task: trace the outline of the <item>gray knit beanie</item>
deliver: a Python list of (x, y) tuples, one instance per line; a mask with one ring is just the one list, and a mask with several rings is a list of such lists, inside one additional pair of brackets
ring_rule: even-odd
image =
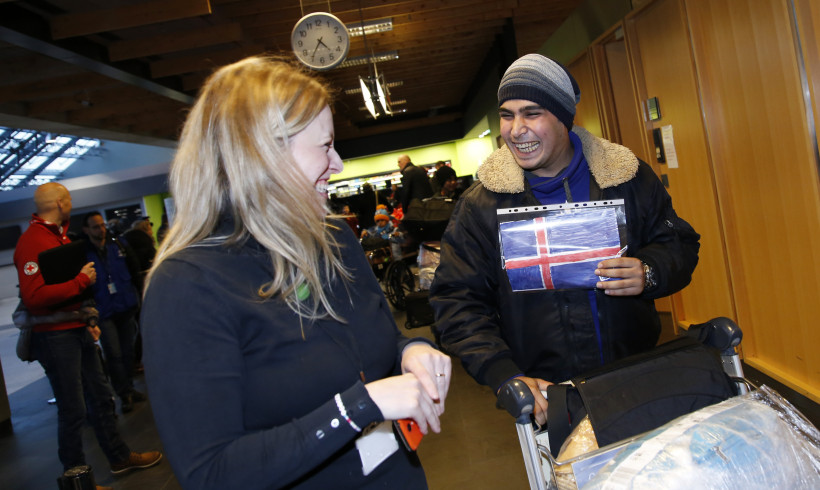
[(574, 116), (576, 112), (576, 105), (580, 99), (580, 90), (574, 78), (562, 65), (540, 54), (528, 54), (513, 62), (503, 76), (497, 93), (499, 106), (508, 100), (517, 99), (529, 100), (536, 103), (556, 116), (568, 129), (572, 128)]

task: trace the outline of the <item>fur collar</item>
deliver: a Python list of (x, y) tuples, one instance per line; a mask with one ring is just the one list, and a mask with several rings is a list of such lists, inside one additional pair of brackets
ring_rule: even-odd
[[(601, 189), (615, 186), (628, 181), (634, 177), (639, 167), (639, 161), (632, 151), (625, 147), (595, 136), (579, 126), (574, 126), (573, 131), (581, 140), (584, 154), (592, 175)], [(525, 181), (524, 170), (519, 167), (509, 149), (505, 145), (491, 154), (478, 169), (477, 175), (484, 187), (493, 192), (502, 193), (519, 193), (525, 191)]]

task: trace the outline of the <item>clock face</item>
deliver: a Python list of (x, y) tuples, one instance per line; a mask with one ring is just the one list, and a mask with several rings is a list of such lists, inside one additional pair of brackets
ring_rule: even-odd
[(328, 13), (316, 12), (305, 16), (297, 22), (293, 29), (291, 37), (292, 48), (297, 58), (305, 65), (316, 70), (328, 70), (337, 66), (344, 60), (348, 53), (350, 44), (347, 28), (338, 18)]

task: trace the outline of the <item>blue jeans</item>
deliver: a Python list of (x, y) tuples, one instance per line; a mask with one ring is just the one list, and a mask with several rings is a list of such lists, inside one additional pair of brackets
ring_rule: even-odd
[(100, 340), (112, 386), (118, 397), (124, 398), (134, 390), (132, 376), (134, 360), (134, 348), (137, 329), (137, 325), (133, 310), (124, 313), (116, 314), (100, 322), (101, 335)]
[(104, 373), (96, 344), (87, 328), (81, 327), (62, 331), (34, 333), (32, 341), (33, 354), (45, 370), (57, 402), (58, 416), (58, 456), (65, 469), (86, 464), (82, 443), (82, 430), (86, 417), (93, 427), (99, 444), (110, 463), (118, 463), (130, 457), (130, 449), (119, 435), (114, 417), (113, 393)]

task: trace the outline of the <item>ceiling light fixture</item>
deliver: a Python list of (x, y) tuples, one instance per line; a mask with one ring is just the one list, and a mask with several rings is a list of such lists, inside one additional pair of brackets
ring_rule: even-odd
[(394, 50), (392, 51), (384, 52), (376, 54), (346, 58), (344, 62), (339, 65), (341, 68), (366, 65), (371, 62), (384, 62), (399, 59), (398, 51)]
[[(387, 82), (386, 85), (387, 88), (390, 89), (401, 86), (403, 86), (404, 82), (400, 80), (400, 81)], [(347, 89), (344, 91), (345, 95), (353, 95), (361, 93), (361, 87)], [(393, 101), (394, 106), (398, 102)]]
[(369, 20), (371, 21), (352, 23), (346, 24), (350, 37), (356, 37), (368, 34), (372, 35), (378, 33), (392, 31), (393, 29), (393, 18), (382, 18), (384, 19)]
[[(390, 92), (383, 74), (380, 74), (377, 67), (377, 61), (368, 46), (366, 29), (362, 29), (362, 34), (366, 52), (371, 52), (368, 63), (372, 63), (372, 70), (367, 77), (359, 76), (360, 88), (365, 105), (373, 118), (376, 119), (381, 116), (387, 116), (392, 115), (390, 96)], [(359, 2), (360, 26), (365, 26), (361, 4), (361, 0)]]

